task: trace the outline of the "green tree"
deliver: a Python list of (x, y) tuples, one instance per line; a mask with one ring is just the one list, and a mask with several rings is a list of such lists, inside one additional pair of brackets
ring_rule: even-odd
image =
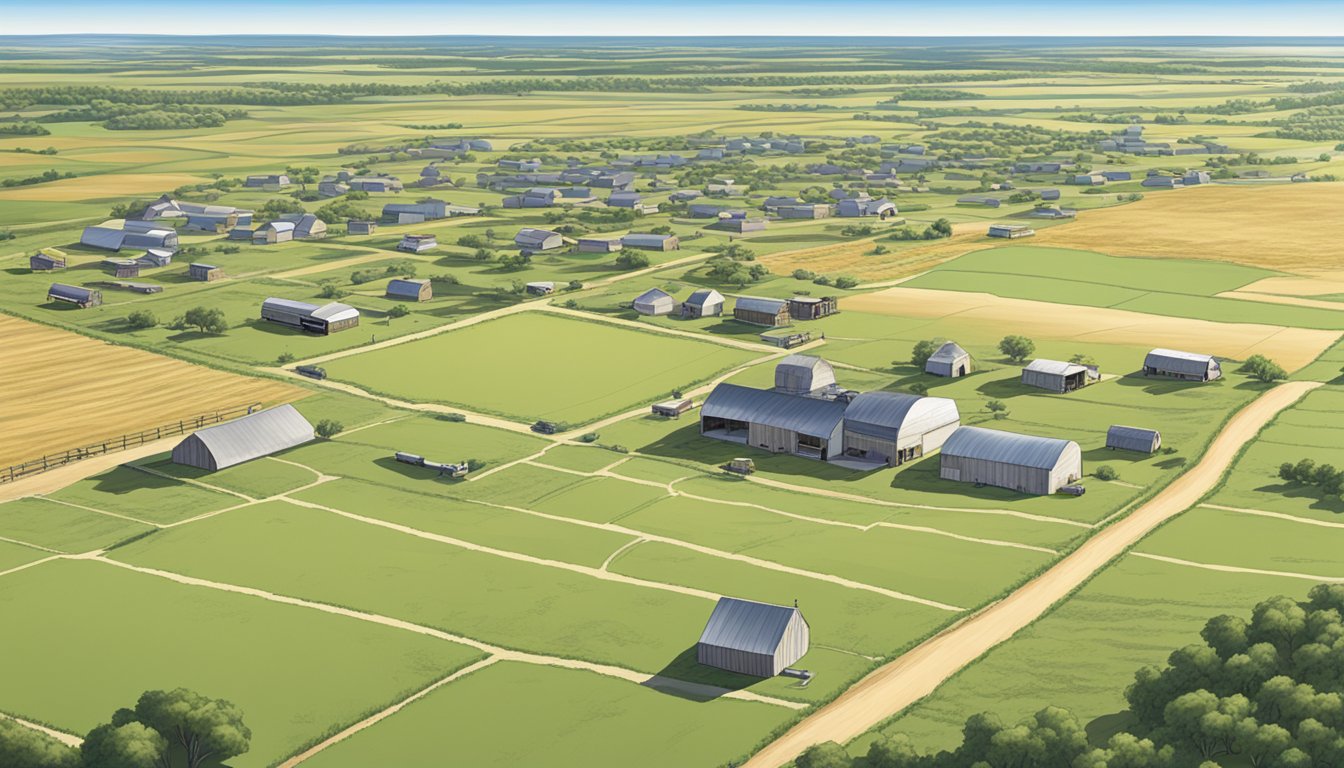
[(128, 328), (135, 330), (140, 330), (152, 328), (158, 325), (158, 321), (155, 315), (151, 312), (147, 310), (137, 310), (130, 313), (126, 318), (126, 324)]
[(1265, 356), (1257, 354), (1248, 358), (1239, 370), (1258, 380), (1267, 383), (1287, 378), (1287, 372), (1279, 365)]
[(49, 736), (24, 726), (6, 718), (0, 717), (0, 766), (14, 766), (24, 768), (77, 768), (81, 762), (79, 752)]
[(258, 212), (261, 218), (269, 220), (277, 219), (283, 215), (303, 213), (307, 211), (301, 203), (291, 198), (274, 198), (267, 201)]
[(290, 167), (286, 169), (286, 175), (289, 176), (291, 182), (299, 183), (302, 190), (306, 191), (307, 185), (318, 181), (320, 174), (320, 168), (309, 166), (307, 167)]
[(120, 725), (106, 724), (94, 728), (85, 738), (80, 748), (83, 768), (169, 768), (168, 741), (161, 734), (141, 722), (128, 722)]
[(929, 359), (937, 350), (940, 345), (934, 340), (921, 340), (914, 345), (911, 355), (910, 363), (919, 369), (923, 370)]
[(343, 431), (344, 427), (341, 422), (329, 419), (323, 419), (316, 424), (314, 430), (315, 434), (324, 439), (329, 439)]
[(1021, 335), (1007, 335), (999, 342), (998, 349), (1012, 361), (1019, 362), (1032, 355), (1036, 349), (1033, 341)]
[(853, 760), (841, 745), (831, 740), (808, 748), (796, 759), (795, 764), (797, 768), (850, 768), (854, 764)]
[(201, 333), (220, 334), (226, 333), (228, 326), (224, 315), (221, 309), (198, 306), (186, 311), (182, 318), (183, 325), (197, 328)]
[(221, 699), (211, 699), (183, 687), (170, 691), (149, 691), (141, 696), (134, 710), (136, 719), (182, 749), (186, 760), (186, 768), (198, 768), (207, 760), (222, 762), (247, 752), (250, 746), (251, 730), (244, 724), (242, 711), (232, 703)]
[(387, 316), (390, 318), (398, 318), (406, 316), (410, 314), (410, 309), (404, 304), (398, 304), (387, 310)]
[(1099, 465), (1094, 471), (1094, 476), (1098, 479), (1104, 481), (1112, 481), (1119, 478), (1119, 472), (1109, 465)]
[(624, 269), (638, 269), (650, 266), (650, 260), (647, 254), (633, 250), (623, 250), (615, 259), (616, 265)]

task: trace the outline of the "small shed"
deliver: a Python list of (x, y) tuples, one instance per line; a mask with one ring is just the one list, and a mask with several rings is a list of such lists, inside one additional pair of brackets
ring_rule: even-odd
[(51, 271), (65, 269), (67, 265), (65, 253), (53, 248), (46, 248), (30, 256), (30, 270), (35, 271)]
[(100, 291), (64, 284), (54, 283), (50, 286), (47, 296), (48, 301), (72, 304), (80, 308), (87, 308), (100, 305), (102, 301), (102, 295)]
[(1016, 225), (994, 224), (989, 227), (987, 232), (988, 236), (993, 237), (1013, 239), (1032, 236), (1035, 234), (1034, 230), (1024, 225)]
[(1149, 454), (1157, 453), (1161, 446), (1161, 434), (1156, 430), (1120, 425), (1112, 425), (1107, 431), (1106, 448), (1131, 451)]
[(682, 305), (681, 317), (692, 319), (707, 317), (716, 317), (722, 315), (725, 300), (723, 295), (714, 289), (700, 289), (693, 292)]
[(215, 471), (310, 442), (315, 438), (313, 426), (291, 405), (285, 404), (272, 409), (256, 412), (232, 421), (202, 429), (191, 435), (174, 447), (171, 458), (174, 463)]
[(577, 245), (578, 252), (593, 253), (608, 253), (620, 251), (622, 248), (622, 243), (620, 239), (587, 238), (579, 238)]
[(790, 318), (797, 320), (817, 320), (838, 312), (838, 300), (834, 297), (819, 297), (795, 296), (788, 299)]
[(1143, 372), (1145, 376), (1159, 376), (1191, 381), (1211, 381), (1221, 377), (1221, 367), (1217, 360), (1209, 355), (1160, 348), (1151, 350), (1145, 358)]
[(1082, 478), (1081, 450), (1076, 442), (975, 427), (963, 426), (954, 431), (941, 448), (940, 478), (948, 480), (995, 486), (1035, 495), (1049, 495)]
[(427, 251), (437, 247), (436, 235), (410, 234), (406, 234), (402, 238), (397, 247), (398, 250), (415, 253)]
[(672, 314), (676, 306), (676, 301), (670, 294), (658, 288), (652, 288), (635, 299), (632, 305), (635, 311), (641, 314), (653, 316)]
[(925, 372), (934, 375), (948, 377), (962, 377), (971, 371), (971, 356), (955, 342), (947, 341), (928, 359), (925, 365)]
[(778, 299), (751, 297), (737, 297), (733, 311), (734, 319), (750, 324), (771, 327), (785, 326), (790, 323), (789, 307), (788, 302)]
[(271, 221), (252, 232), (252, 240), (254, 244), (274, 244), (294, 240), (296, 223), (289, 221)]
[(549, 295), (555, 291), (555, 283), (548, 281), (541, 281), (537, 282), (528, 282), (525, 287), (526, 292), (532, 295), (539, 296)]
[(224, 273), (221, 267), (202, 263), (193, 263), (189, 264), (188, 275), (190, 279), (200, 281), (210, 282), (224, 278)]
[(697, 662), (736, 673), (765, 678), (776, 676), (803, 657), (809, 649), (810, 628), (797, 607), (782, 606), (728, 597), (720, 597), (703, 631), (696, 648)]
[(819, 357), (797, 354), (793, 354), (784, 358), (776, 365), (774, 378), (776, 391), (798, 395), (807, 395), (835, 388), (837, 383), (833, 368), (828, 362)]
[(1022, 370), (1021, 381), (1025, 385), (1060, 393), (1070, 392), (1083, 387), (1099, 379), (1101, 375), (1095, 368), (1078, 364), (1054, 360), (1036, 359)]
[(105, 270), (114, 277), (119, 278), (131, 278), (138, 277), (140, 273), (140, 264), (137, 260), (131, 259), (105, 259), (102, 264)]
[(347, 233), (351, 235), (365, 235), (374, 234), (377, 227), (377, 223), (373, 221), (356, 221), (352, 220), (347, 223)]
[(679, 249), (679, 239), (676, 235), (662, 234), (650, 234), (632, 233), (624, 236), (621, 240), (624, 247), (649, 250), (666, 251)]
[(560, 233), (548, 230), (533, 228), (521, 228), (514, 238), (515, 244), (525, 251), (543, 251), (561, 247), (563, 243), (563, 237)]
[(174, 251), (166, 249), (156, 248), (148, 248), (144, 254), (136, 260), (142, 268), (159, 268), (169, 266), (172, 262)]
[(389, 281), (386, 290), (386, 297), (390, 299), (408, 300), (419, 302), (429, 301), (432, 297), (432, 282), (427, 279), (418, 279), (396, 278)]
[(653, 415), (663, 416), (669, 418), (678, 418), (681, 414), (690, 410), (693, 406), (692, 400), (688, 399), (675, 399), (657, 403), (651, 406), (651, 411)]

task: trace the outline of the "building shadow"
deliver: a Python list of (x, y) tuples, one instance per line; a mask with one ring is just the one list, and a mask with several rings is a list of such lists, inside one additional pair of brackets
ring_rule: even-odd
[(699, 664), (696, 658), (696, 646), (692, 645), (680, 653), (665, 665), (658, 673), (641, 683), (645, 687), (682, 699), (704, 703), (717, 699), (728, 693), (744, 689), (760, 681), (759, 678), (734, 673)]

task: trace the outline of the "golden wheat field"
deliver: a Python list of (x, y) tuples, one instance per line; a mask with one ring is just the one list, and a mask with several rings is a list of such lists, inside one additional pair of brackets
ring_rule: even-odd
[(1210, 185), (1175, 191), (1150, 193), (1138, 203), (1081, 213), (1073, 223), (1040, 230), (1034, 239), (1038, 244), (1106, 252), (1113, 255), (1216, 260), (1310, 275), (1344, 271), (1344, 249), (1337, 247), (1344, 230), (1344, 183), (1312, 183), (1308, 184), (1240, 185)]
[(113, 344), (8, 316), (0, 316), (0, 333), (6, 340), (6, 359), (23, 363), (0, 367), (0, 467), (51, 453), (213, 411), (256, 403), (271, 405), (298, 400), (307, 391), (279, 382), (241, 376)]

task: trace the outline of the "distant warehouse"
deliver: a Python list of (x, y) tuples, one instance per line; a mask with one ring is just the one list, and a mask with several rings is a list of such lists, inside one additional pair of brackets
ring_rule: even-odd
[(696, 646), (697, 661), (702, 664), (742, 674), (765, 678), (776, 676), (807, 654), (810, 641), (810, 628), (797, 607), (782, 606), (722, 596), (715, 607)]
[(975, 427), (959, 427), (944, 443), (941, 450), (940, 475), (941, 479), (1002, 487), (1028, 494), (1049, 495), (1080, 479), (1082, 475), (1081, 450), (1076, 442), (1060, 439), (1041, 437)]
[(399, 299), (420, 302), (427, 301), (432, 298), (432, 282), (427, 279), (411, 279), (397, 278), (389, 281), (386, 290), (386, 297), (390, 299)]
[(1096, 368), (1073, 363), (1042, 359), (1036, 359), (1022, 370), (1021, 380), (1023, 384), (1059, 393), (1067, 393), (1083, 387), (1100, 379), (1100, 374)]
[(54, 283), (50, 286), (47, 296), (48, 301), (72, 304), (80, 308), (86, 308), (101, 305), (102, 301), (102, 295), (100, 291), (64, 284)]
[(276, 298), (266, 298), (262, 304), (261, 317), (265, 320), (315, 334), (326, 335), (357, 326), (360, 318), (359, 310), (346, 304), (334, 302), (319, 306), (302, 302)]
[(632, 306), (638, 314), (655, 316), (671, 314), (676, 307), (676, 300), (668, 293), (658, 288), (652, 288), (634, 299)]
[(771, 327), (785, 326), (791, 322), (788, 302), (778, 299), (750, 297), (743, 296), (736, 299), (733, 313), (734, 319), (750, 324)]
[(215, 471), (306, 443), (314, 439), (314, 428), (293, 406), (286, 404), (275, 408), (250, 414), (241, 418), (197, 431), (174, 447), (171, 457), (174, 463)]
[(1145, 376), (1159, 376), (1194, 381), (1211, 381), (1221, 377), (1221, 367), (1217, 360), (1209, 355), (1165, 349), (1153, 349), (1146, 355), (1143, 371)]

